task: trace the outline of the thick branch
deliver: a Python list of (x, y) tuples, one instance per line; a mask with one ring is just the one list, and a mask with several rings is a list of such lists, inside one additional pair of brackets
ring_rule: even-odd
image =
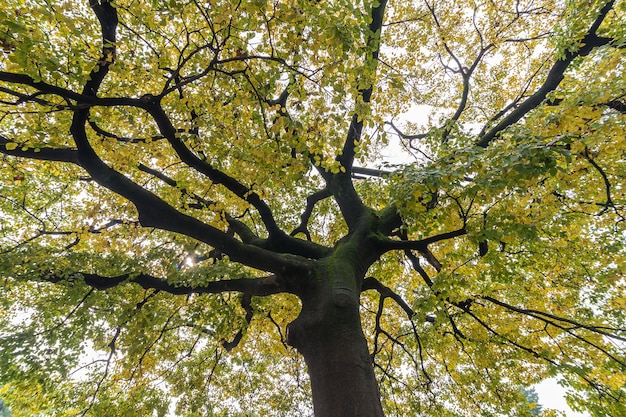
[(594, 48), (610, 44), (613, 40), (609, 38), (601, 37), (597, 36), (596, 32), (600, 25), (614, 5), (614, 1), (609, 1), (601, 10), (599, 15), (591, 26), (585, 37), (581, 41), (581, 47), (574, 51), (567, 51), (564, 57), (558, 60), (553, 66), (549, 72), (544, 82), (535, 93), (529, 97), (495, 126), (481, 136), (476, 145), (482, 147), (487, 147), (490, 142), (497, 138), (502, 131), (514, 124), (522, 118), (532, 110), (539, 106), (545, 99), (548, 93), (555, 90), (564, 78), (564, 74), (571, 64), (576, 58), (588, 55)]
[(268, 271), (281, 272), (289, 265), (293, 267), (301, 264), (299, 258), (279, 254), (243, 243), (216, 228), (178, 211), (157, 196), (106, 165), (95, 153), (89, 143), (84, 130), (84, 118), (80, 119), (76, 118), (72, 127), (72, 133), (80, 149), (80, 165), (87, 170), (94, 180), (103, 186), (121, 195), (133, 203), (138, 210), (140, 223), (144, 226), (157, 228), (183, 234), (213, 246), (229, 256), (234, 261), (243, 263), (252, 267)]
[[(336, 159), (346, 171), (324, 176), (329, 188), (336, 200), (350, 230), (353, 231), (365, 211), (365, 207), (354, 187), (352, 181), (352, 167), (355, 155), (355, 147), (361, 138), (363, 127), (363, 120), (356, 110), (352, 118), (344, 144), (341, 155)], [(374, 73), (378, 59), (380, 48), (380, 42), (382, 27), (386, 5), (386, 0), (381, 0), (376, 7), (371, 8), (371, 22), (368, 28), (367, 39), (368, 52), (365, 58), (364, 69), (369, 79), (369, 86), (359, 91), (356, 107), (362, 106), (370, 102), (374, 86)]]
[(244, 278), (209, 282), (201, 286), (175, 285), (168, 283), (165, 279), (146, 274), (126, 274), (110, 277), (89, 273), (78, 272), (73, 274), (51, 275), (43, 277), (46, 282), (56, 283), (70, 279), (81, 278), (89, 286), (98, 290), (107, 290), (128, 283), (138, 285), (145, 289), (152, 289), (176, 295), (201, 294), (213, 294), (229, 292), (237, 292), (249, 294), (253, 296), (264, 296), (281, 293), (290, 292), (285, 280), (275, 274), (259, 278)]
[(91, 71), (89, 80), (84, 87), (83, 94), (90, 96), (96, 96), (100, 86), (104, 78), (108, 73), (110, 65), (115, 62), (116, 54), (116, 34), (118, 22), (117, 9), (111, 5), (110, 0), (104, 0), (100, 2), (96, 0), (90, 0), (89, 3), (100, 23), (102, 38), (102, 55), (95, 68)]
[(605, 105), (612, 109), (617, 111), (622, 114), (626, 114), (626, 100), (622, 99), (615, 99), (609, 101), (605, 103), (601, 103), (601, 105)]
[[(329, 249), (321, 245), (290, 237), (289, 241), (280, 239), (281, 235), (273, 240), (269, 239), (263, 239), (257, 236), (247, 225), (231, 215), (224, 212), (224, 216), (229, 224), (230, 229), (239, 235), (244, 243), (256, 246), (260, 248), (271, 250), (282, 253), (288, 253), (316, 259), (322, 257), (328, 253)], [(177, 181), (160, 172), (140, 164), (139, 169), (158, 178), (170, 186), (177, 187), (178, 185)], [(182, 194), (191, 198), (197, 202), (197, 208), (207, 208), (214, 203), (188, 191), (184, 188), (180, 190)]]
[(258, 194), (232, 177), (219, 170), (216, 169), (208, 163), (197, 156), (177, 137), (176, 132), (169, 119), (161, 107), (156, 97), (154, 97), (147, 109), (153, 117), (159, 127), (161, 132), (172, 146), (182, 161), (199, 172), (205, 175), (214, 183), (223, 185), (237, 196), (252, 205), (258, 212), (269, 234), (268, 242), (270, 246), (275, 246), (281, 248), (304, 245), (311, 249), (310, 245), (305, 245), (302, 240), (292, 238), (283, 231), (277, 225), (270, 207), (260, 198)]
[(278, 228), (276, 224), (270, 209), (260, 198), (254, 191), (239, 182), (221, 171), (214, 168), (208, 163), (197, 156), (177, 137), (177, 130), (173, 127), (169, 118), (161, 107), (157, 97), (149, 98), (151, 104), (147, 109), (158, 125), (161, 132), (175, 150), (182, 161), (199, 172), (207, 176), (214, 184), (221, 184), (240, 198), (249, 203), (259, 211), (269, 233), (276, 232)]
[[(365, 58), (364, 68), (368, 71), (375, 71), (380, 49), (380, 41), (383, 22), (386, 5), (386, 0), (381, 0), (377, 6), (372, 9), (371, 14), (371, 22), (368, 28), (367, 40), (368, 54)], [(363, 120), (356, 113), (352, 119), (344, 145), (342, 154), (338, 159), (349, 175), (351, 170), (355, 154), (355, 142), (360, 141), (363, 125)], [(371, 84), (360, 91), (360, 98), (363, 103), (369, 103), (373, 90), (373, 74), (368, 74), (371, 78)]]
[(22, 149), (22, 145), (18, 145), (14, 150), (7, 150), (6, 145), (10, 143), (15, 143), (15, 142), (0, 134), (0, 153), (20, 157), (37, 160), (65, 162), (78, 164), (78, 153), (76, 149), (66, 148), (47, 148), (49, 147)]

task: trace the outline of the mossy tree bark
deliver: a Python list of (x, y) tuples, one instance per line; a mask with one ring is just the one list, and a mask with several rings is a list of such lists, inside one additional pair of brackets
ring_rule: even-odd
[(366, 340), (362, 330), (359, 297), (364, 275), (367, 269), (367, 252), (362, 246), (345, 243), (338, 246), (333, 256), (318, 263), (308, 278), (307, 287), (300, 296), (303, 305), (299, 317), (288, 326), (288, 343), (297, 349), (303, 356), (306, 362), (311, 380), (315, 417), (375, 417), (384, 416), (380, 400), (380, 394)]

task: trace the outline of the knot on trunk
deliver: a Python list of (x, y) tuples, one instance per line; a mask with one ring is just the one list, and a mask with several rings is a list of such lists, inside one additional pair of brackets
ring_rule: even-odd
[(335, 287), (332, 292), (332, 300), (333, 304), (337, 307), (348, 307), (355, 304), (357, 301), (355, 296), (354, 291), (347, 287)]

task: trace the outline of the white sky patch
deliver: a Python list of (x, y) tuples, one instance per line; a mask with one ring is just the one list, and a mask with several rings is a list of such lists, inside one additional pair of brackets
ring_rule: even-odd
[(549, 378), (533, 386), (538, 394), (539, 400), (539, 404), (545, 409), (553, 409), (563, 411), (567, 417), (589, 417), (589, 413), (581, 413), (575, 412), (567, 405), (564, 394), (565, 394), (565, 390), (562, 386), (558, 385), (558, 380), (555, 378)]

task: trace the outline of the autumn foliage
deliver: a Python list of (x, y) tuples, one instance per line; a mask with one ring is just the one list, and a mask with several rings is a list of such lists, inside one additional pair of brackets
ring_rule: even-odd
[[(306, 0), (72, 1), (4, 0), (0, 12), (0, 400), (16, 416), (232, 416), (255, 415), (339, 417), (362, 416), (531, 416), (535, 407), (523, 390), (551, 376), (560, 379), (572, 407), (597, 416), (626, 416), (626, 109), (625, 2), (520, 0), (486, 1), (314, 1)], [(558, 415), (545, 407), (541, 416)]]

